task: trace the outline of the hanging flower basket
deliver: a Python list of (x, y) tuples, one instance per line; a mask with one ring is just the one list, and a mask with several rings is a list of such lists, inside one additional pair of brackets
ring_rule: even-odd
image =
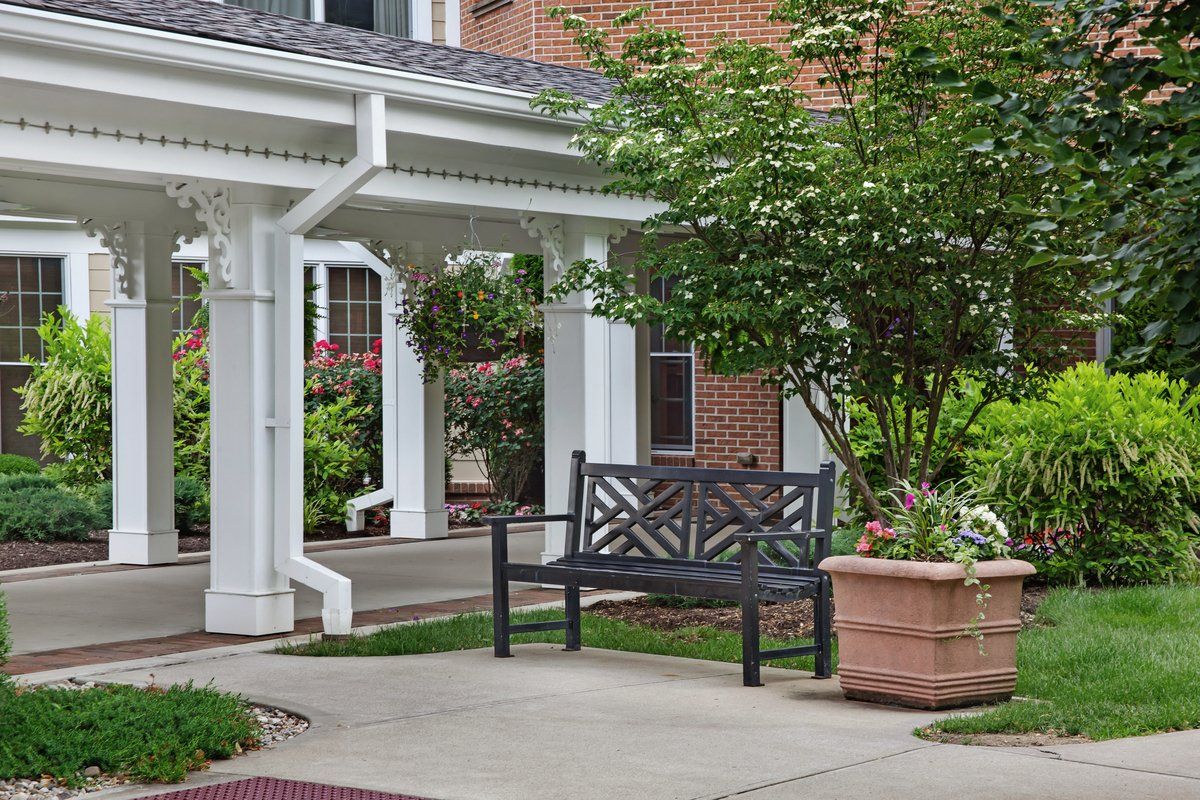
[(396, 322), (407, 334), (406, 341), (422, 362), (425, 380), (432, 381), (459, 364), (484, 362), (527, 351), (525, 343), (541, 343), (542, 320), (537, 305), (541, 301), (540, 281), (527, 276), (524, 269), (509, 269), (492, 254), (470, 254), (437, 273), (414, 270), (406, 277), (406, 293)]

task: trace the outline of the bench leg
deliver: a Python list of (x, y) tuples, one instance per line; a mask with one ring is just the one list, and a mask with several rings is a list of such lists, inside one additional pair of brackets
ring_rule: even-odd
[(830, 579), (826, 576), (822, 577), (818, 594), (814, 599), (814, 641), (821, 649), (815, 657), (815, 677), (825, 679), (832, 677), (831, 656), (831, 594)]
[(566, 586), (565, 592), (566, 635), (565, 642), (565, 651), (581, 651), (581, 625), (580, 590), (579, 586)]

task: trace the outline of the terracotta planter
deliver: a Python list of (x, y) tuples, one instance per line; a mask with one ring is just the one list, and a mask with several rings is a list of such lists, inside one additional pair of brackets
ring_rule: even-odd
[(979, 628), (984, 637), (985, 654), (980, 654), (977, 639), (962, 634), (979, 610), (976, 600), (978, 587), (964, 585), (965, 573), (960, 565), (841, 556), (825, 559), (819, 566), (832, 576), (839, 658), (838, 677), (846, 698), (928, 709), (945, 709), (1008, 699), (1016, 686), (1015, 658), (1023, 577), (1035, 573), (1033, 565), (1019, 560), (988, 561), (977, 564), (977, 574), (992, 594)]

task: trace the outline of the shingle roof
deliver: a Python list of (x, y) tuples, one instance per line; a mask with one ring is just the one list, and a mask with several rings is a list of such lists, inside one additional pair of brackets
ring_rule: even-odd
[(390, 36), (337, 25), (307, 21), (204, 0), (0, 0), (1, 3), (102, 20), (134, 26), (318, 57), (536, 94), (546, 88), (562, 89), (588, 100), (606, 100), (613, 84), (594, 72)]

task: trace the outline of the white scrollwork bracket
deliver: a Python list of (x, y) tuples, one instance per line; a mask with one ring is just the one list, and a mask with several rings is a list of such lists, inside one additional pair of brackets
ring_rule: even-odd
[(110, 253), (115, 288), (118, 294), (129, 296), (129, 267), (131, 255), (129, 249), (126, 223), (107, 223), (92, 219), (81, 219), (80, 224), (87, 235), (91, 237), (99, 237), (101, 244)]
[(611, 231), (609, 236), (610, 246), (616, 246), (628, 233), (630, 228), (628, 224), (620, 222), (613, 222), (611, 225)]
[(383, 280), (385, 293), (395, 297), (398, 304), (399, 293), (404, 289), (408, 274), (408, 245), (403, 242), (395, 242), (379, 240), (371, 240), (364, 245), (368, 251), (389, 268), (389, 274)]
[(520, 220), (520, 226), (533, 238), (540, 240), (545, 255), (548, 261), (546, 266), (556, 277), (561, 277), (565, 267), (565, 248), (564, 221), (558, 217), (538, 214), (522, 216)]
[(194, 207), (197, 220), (206, 228), (210, 243), (210, 250), (215, 254), (217, 273), (224, 282), (229, 283), (232, 279), (230, 202), (228, 188), (208, 186), (195, 181), (177, 181), (166, 184), (166, 194), (176, 200), (182, 209)]

